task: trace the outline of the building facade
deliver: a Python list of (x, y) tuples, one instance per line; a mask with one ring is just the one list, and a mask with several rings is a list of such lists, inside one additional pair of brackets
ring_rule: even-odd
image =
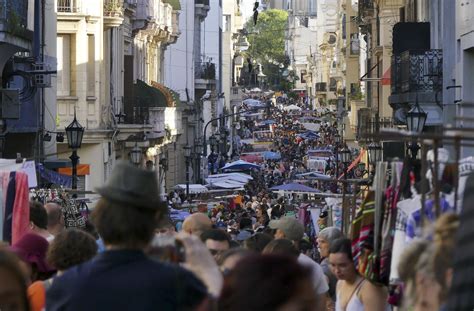
[[(82, 147), (78, 151), (82, 165), (88, 166), (87, 175), (78, 177), (84, 190), (91, 190), (103, 184), (108, 177), (116, 160), (129, 160), (129, 153), (135, 145), (142, 150), (142, 165), (155, 170), (160, 175), (160, 152), (162, 143), (171, 143), (180, 130), (180, 102), (174, 92), (163, 85), (163, 66), (164, 52), (169, 44), (173, 44), (179, 35), (178, 28), (179, 1), (163, 0), (122, 0), (82, 1), (56, 0), (58, 21), (57, 27), (58, 81), (57, 93), (58, 103), (58, 123), (60, 128), (64, 128), (75, 116), (85, 129)], [(67, 144), (58, 144), (58, 152), (60, 156), (68, 153)]]

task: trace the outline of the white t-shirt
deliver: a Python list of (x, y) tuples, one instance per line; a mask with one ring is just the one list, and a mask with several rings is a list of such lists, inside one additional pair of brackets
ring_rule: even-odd
[(329, 289), (324, 273), (320, 265), (313, 260), (309, 257), (303, 254), (300, 254), (297, 260), (299, 264), (300, 264), (307, 268), (311, 269), (313, 286), (317, 295), (326, 293)]

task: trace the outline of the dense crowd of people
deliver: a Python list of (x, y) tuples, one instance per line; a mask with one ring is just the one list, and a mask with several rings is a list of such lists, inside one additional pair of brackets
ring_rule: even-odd
[[(307, 140), (296, 137), (303, 129), (288, 112), (277, 110), (272, 116), (275, 120), (273, 150), (281, 153), (281, 159), (263, 162), (261, 171), (251, 172), (253, 179), (231, 198), (204, 212), (194, 212), (182, 222), (171, 221), (169, 208), (178, 208), (187, 198), (171, 193), (166, 201), (161, 201), (156, 191), (158, 184), (155, 173), (137, 168), (125, 163), (118, 163), (106, 185), (97, 190), (101, 196), (84, 229), (66, 228), (60, 206), (54, 203), (30, 202), (30, 232), (12, 245), (0, 246), (0, 310), (152, 310), (319, 311), (377, 311), (390, 310), (390, 289), (370, 281), (357, 269), (351, 241), (338, 228), (317, 223), (317, 233), (307, 226), (294, 202), (271, 192), (268, 188), (293, 180), (296, 174), (307, 172), (304, 157), (309, 149), (333, 144), (337, 126), (328, 122), (322, 125), (318, 139)], [(406, 254), (400, 265), (400, 272), (407, 285), (405, 310), (439, 310), (446, 300), (450, 282), (448, 275), (452, 264), (445, 255), (453, 251), (453, 237), (460, 222), (456, 216), (446, 215), (437, 222), (434, 245), (422, 240)], [(247, 134), (255, 129), (247, 121), (242, 128)], [(335, 176), (330, 162), (327, 168), (328, 174)], [(320, 218), (327, 217), (327, 211), (322, 211)]]

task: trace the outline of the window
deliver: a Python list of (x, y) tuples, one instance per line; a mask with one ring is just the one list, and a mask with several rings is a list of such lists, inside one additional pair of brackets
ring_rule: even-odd
[(95, 96), (95, 36), (93, 35), (88, 35), (88, 52), (87, 73), (87, 96)]
[(357, 33), (352, 33), (350, 39), (350, 49), (351, 55), (358, 55), (359, 53), (360, 47), (359, 38), (359, 34)]
[(226, 32), (232, 31), (231, 30), (231, 15), (223, 15), (223, 31)]
[(66, 34), (67, 35), (58, 35), (57, 40), (57, 96), (71, 96), (71, 36)]

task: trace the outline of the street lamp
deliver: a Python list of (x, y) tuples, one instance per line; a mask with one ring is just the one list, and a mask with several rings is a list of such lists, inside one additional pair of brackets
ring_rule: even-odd
[(211, 152), (213, 152), (215, 147), (217, 143), (217, 137), (216, 139), (215, 135), (212, 135), (209, 139), (210, 144), (211, 148)]
[[(419, 134), (423, 131), (427, 118), (427, 113), (423, 111), (423, 109), (419, 105), (417, 100), (415, 105), (407, 114), (407, 127), (409, 131), (414, 133)], [(413, 141), (409, 146), (411, 153), (412, 159), (416, 159), (418, 151), (420, 148), (417, 142)]]
[(168, 169), (168, 162), (166, 156), (164, 152), (161, 152), (159, 156), (159, 165), (164, 172), (166, 172)]
[(341, 142), (341, 135), (340, 137), (339, 133), (336, 133), (334, 136), (334, 140), (336, 145), (339, 145)]
[(219, 135), (220, 136), (221, 146), (221, 154), (224, 155), (226, 154), (227, 136), (227, 133), (225, 128), (221, 128)]
[(142, 160), (142, 151), (140, 147), (139, 148), (137, 142), (135, 142), (135, 145), (131, 150), (129, 154), (131, 163), (135, 165), (135, 166), (139, 166)]
[(68, 147), (72, 150), (72, 154), (70, 157), (72, 164), (72, 189), (75, 190), (77, 189), (77, 165), (79, 161), (79, 157), (77, 154), (77, 150), (81, 147), (84, 131), (85, 130), (76, 119), (76, 114), (74, 111), (74, 119), (65, 129), (68, 141)]
[(197, 183), (199, 183), (201, 179), (201, 157), (203, 154), (203, 145), (201, 144), (199, 139), (196, 139), (195, 142), (194, 146), (195, 164), (195, 174), (196, 178), (195, 179)]
[(190, 177), (189, 170), (191, 154), (191, 147), (189, 146), (185, 146), (184, 148), (183, 146), (186, 165), (186, 198), (189, 202), (189, 182)]
[(341, 159), (344, 165), (344, 177), (347, 178), (347, 174), (346, 173), (347, 167), (351, 160), (352, 155), (351, 154), (350, 150), (346, 147), (343, 147), (340, 151)]
[(374, 175), (375, 171), (376, 163), (381, 161), (382, 159), (382, 147), (379, 143), (373, 142), (368, 145), (368, 155), (369, 165), (372, 166), (372, 171)]

